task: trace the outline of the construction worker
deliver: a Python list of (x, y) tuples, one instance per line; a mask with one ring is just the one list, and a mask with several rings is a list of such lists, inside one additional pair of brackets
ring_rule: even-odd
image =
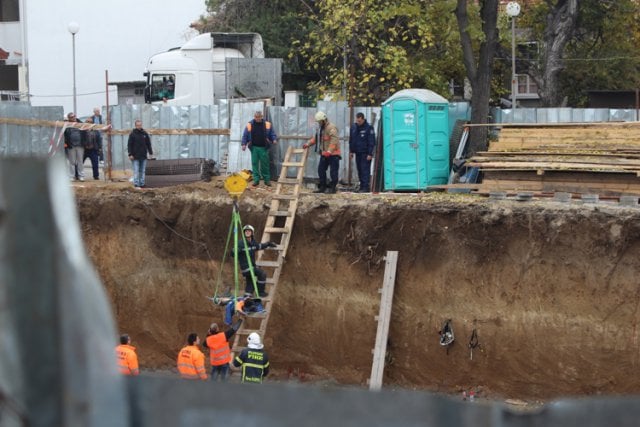
[(200, 340), (197, 333), (190, 333), (187, 340), (188, 345), (182, 348), (179, 353), (177, 360), (177, 368), (182, 378), (187, 379), (198, 380), (196, 379), (206, 380), (207, 376), (204, 364), (205, 357), (198, 347)]
[(203, 346), (209, 349), (211, 368), (211, 380), (215, 380), (219, 379), (224, 382), (229, 371), (229, 364), (231, 361), (231, 350), (229, 344), (230, 338), (235, 334), (242, 324), (242, 318), (235, 322), (231, 328), (224, 332), (220, 332), (217, 323), (211, 323), (205, 342)]
[(254, 288), (251, 270), (252, 268), (256, 279), (256, 285), (259, 297), (265, 297), (269, 295), (265, 290), (267, 276), (264, 270), (256, 267), (255, 258), (255, 251), (278, 246), (274, 242), (259, 243), (255, 241), (254, 234), (255, 230), (253, 226), (249, 225), (244, 225), (243, 230), (245, 239), (238, 242), (238, 252), (240, 255), (238, 259), (241, 271), (246, 280), (245, 293), (251, 296), (254, 292)]
[(238, 368), (242, 367), (242, 374), (241, 381), (244, 383), (262, 383), (264, 377), (268, 376), (269, 370), (269, 361), (267, 353), (263, 350), (263, 346), (259, 333), (253, 332), (247, 337), (248, 348), (243, 349), (241, 353), (233, 360), (233, 368)]
[(261, 110), (254, 113), (254, 119), (247, 123), (243, 132), (241, 144), (244, 152), (248, 146), (250, 148), (252, 160), (252, 168), (253, 182), (252, 187), (258, 187), (261, 178), (263, 179), (265, 186), (270, 187), (271, 174), (269, 150), (272, 144), (277, 144), (277, 137), (272, 125), (269, 121), (263, 120), (263, 114)]
[[(326, 114), (322, 111), (318, 111), (315, 116), (315, 120), (319, 123), (319, 129), (316, 135), (310, 138), (307, 143), (302, 146), (304, 149), (317, 144), (316, 150), (321, 156), (318, 165), (319, 186), (315, 193), (327, 193), (332, 194), (336, 193), (336, 187), (338, 183), (339, 163), (341, 159), (341, 155), (338, 129), (334, 124), (330, 123)], [(331, 182), (327, 185), (327, 179), (326, 172), (329, 167)]]
[(120, 344), (115, 349), (118, 362), (118, 366), (121, 373), (125, 375), (135, 376), (139, 375), (139, 365), (135, 347), (131, 345), (131, 340), (128, 334), (124, 334), (120, 336)]

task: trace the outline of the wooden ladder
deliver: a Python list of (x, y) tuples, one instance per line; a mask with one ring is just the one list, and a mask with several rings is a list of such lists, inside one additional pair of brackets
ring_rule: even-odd
[[(277, 287), (290, 240), (297, 208), (299, 195), (303, 182), (308, 150), (294, 148), (290, 145), (286, 152), (279, 177), (275, 187), (262, 236), (261, 242), (275, 242), (278, 246), (273, 250), (266, 250), (258, 251), (256, 255), (256, 266), (262, 268), (267, 274), (266, 289), (268, 296), (261, 299), (266, 312), (253, 314), (246, 316), (240, 328), (236, 333), (232, 348), (232, 356), (246, 347), (246, 337), (253, 332), (258, 332), (263, 340), (266, 333), (268, 323), (277, 291)], [(289, 177), (295, 174), (295, 178)]]

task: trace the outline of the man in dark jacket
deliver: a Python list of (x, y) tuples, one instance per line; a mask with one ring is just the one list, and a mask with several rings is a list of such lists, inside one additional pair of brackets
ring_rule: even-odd
[(147, 155), (152, 156), (153, 154), (150, 137), (148, 133), (143, 129), (141, 120), (135, 120), (135, 127), (129, 136), (128, 143), (128, 158), (132, 161), (133, 173), (133, 180), (134, 186), (137, 190), (145, 186), (145, 171), (147, 159)]
[[(84, 181), (84, 168), (83, 164), (84, 158), (84, 145), (87, 132), (81, 131), (79, 127), (67, 127), (64, 132), (65, 151), (69, 162), (69, 174), (71, 180), (75, 179), (80, 181)], [(75, 115), (73, 112), (67, 114), (67, 121), (72, 122), (81, 122)]]
[[(99, 131), (92, 129), (85, 131), (83, 163), (88, 158), (90, 159), (92, 167), (93, 177), (97, 181), (99, 178), (99, 154), (102, 149), (102, 137)], [(92, 117), (89, 117), (86, 121), (86, 123), (94, 123)]]
[[(241, 271), (246, 280), (245, 293), (250, 295), (254, 293), (254, 286), (252, 274), (253, 269), (253, 276), (256, 277), (256, 285), (259, 297), (265, 297), (268, 295), (265, 291), (266, 280), (267, 278), (265, 271), (257, 267), (255, 261), (255, 251), (277, 246), (274, 242), (258, 243), (254, 238), (254, 227), (246, 224), (243, 228), (245, 239), (239, 240), (237, 250), (239, 255), (238, 260)], [(244, 242), (246, 238), (246, 247)]]
[(252, 383), (257, 384), (262, 383), (264, 378), (268, 375), (270, 362), (267, 354), (264, 349), (260, 335), (253, 331), (247, 338), (247, 348), (243, 349), (239, 355), (233, 361), (232, 367), (242, 369), (242, 375), (241, 379), (242, 383)]
[(356, 122), (351, 126), (349, 144), (350, 154), (350, 158), (355, 157), (358, 174), (360, 183), (359, 192), (365, 193), (370, 191), (370, 175), (371, 163), (375, 146), (375, 135), (373, 127), (366, 121), (363, 113), (356, 113)]

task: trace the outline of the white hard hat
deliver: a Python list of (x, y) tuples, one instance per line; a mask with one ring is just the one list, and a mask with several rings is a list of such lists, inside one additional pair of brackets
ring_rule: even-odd
[(317, 122), (322, 121), (328, 120), (327, 119), (327, 117), (325, 113), (321, 111), (318, 111), (315, 115), (315, 119)]
[(243, 227), (243, 231), (249, 230), (253, 233), (255, 233), (255, 230), (253, 226), (249, 225), (246, 225)]
[(261, 349), (263, 348), (263, 344), (261, 343), (261, 339), (259, 334), (255, 332), (253, 332), (247, 337), (248, 347), (251, 349)]

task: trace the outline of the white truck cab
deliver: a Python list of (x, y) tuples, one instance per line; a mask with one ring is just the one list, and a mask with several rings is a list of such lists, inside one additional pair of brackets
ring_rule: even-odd
[(145, 91), (145, 102), (167, 105), (213, 105), (217, 99), (227, 98), (227, 73), (226, 66), (228, 58), (264, 58), (264, 53), (261, 36), (256, 33), (205, 33), (195, 37), (180, 48), (170, 50), (153, 56), (149, 59), (145, 75), (147, 79)]

